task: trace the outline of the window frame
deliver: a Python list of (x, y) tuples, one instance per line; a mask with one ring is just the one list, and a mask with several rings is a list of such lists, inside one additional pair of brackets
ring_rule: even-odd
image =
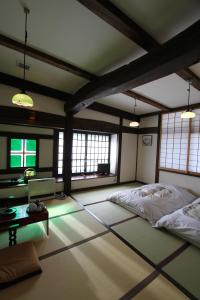
[[(187, 170), (182, 170), (173, 168), (161, 167), (160, 164), (161, 147), (162, 137), (162, 120), (161, 118), (160, 135), (159, 153), (159, 171), (163, 171), (168, 172), (185, 175), (197, 177), (200, 177), (200, 172), (193, 172), (189, 170), (190, 152), (191, 148), (190, 147), (191, 143), (192, 125), (192, 119), (189, 119), (188, 134), (187, 152), (186, 169)], [(170, 111), (169, 113), (162, 113), (162, 116), (166, 114), (170, 114)], [(171, 112), (171, 113), (175, 113), (179, 111), (174, 111), (176, 112)], [(200, 131), (199, 134), (200, 136)]]
[[(19, 172), (24, 171), (28, 168), (33, 168), (37, 171), (39, 168), (39, 138), (26, 135), (18, 135), (16, 136), (15, 135), (7, 137), (7, 170), (11, 173), (19, 171)], [(31, 140), (35, 140), (36, 142), (36, 165), (32, 167), (12, 167), (10, 166), (11, 158), (11, 139), (18, 139)]]
[(64, 164), (64, 130), (60, 130), (62, 129), (58, 130), (54, 130), (54, 159), (53, 166), (54, 164), (53, 171), (54, 177), (60, 178), (64, 177), (63, 176), (64, 169), (62, 165), (62, 173), (60, 174), (58, 173), (59, 163), (58, 165), (59, 161), (59, 133), (63, 133), (63, 157), (62, 161)]
[[(108, 136), (109, 140), (108, 155), (108, 164), (110, 164), (110, 159), (111, 141), (111, 134), (107, 133), (91, 131), (73, 130), (72, 139), (72, 150), (73, 148), (73, 134), (75, 133), (84, 134), (86, 135), (86, 139), (84, 140), (86, 141), (85, 146), (85, 156), (84, 161), (87, 161), (87, 152), (88, 136), (89, 134), (94, 135)], [(72, 176), (89, 175), (97, 174), (97, 171), (89, 172), (81, 172), (73, 173), (71, 169), (71, 172)], [(86, 162), (84, 165), (84, 170), (86, 170)], [(71, 156), (71, 162), (73, 162), (73, 160)], [(73, 155), (73, 149), (72, 151), (72, 155)]]

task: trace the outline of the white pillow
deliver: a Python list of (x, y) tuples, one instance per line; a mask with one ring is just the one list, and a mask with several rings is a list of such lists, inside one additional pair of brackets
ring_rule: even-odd
[(146, 186), (135, 189), (127, 190), (116, 193), (110, 196), (109, 200), (121, 205), (137, 214), (142, 217), (146, 219), (153, 225), (163, 216), (169, 214), (182, 207), (190, 203), (195, 199), (194, 195), (182, 188), (176, 187), (171, 185), (157, 184), (146, 185)]
[(187, 213), (191, 210), (195, 211), (195, 207), (199, 210), (200, 200), (200, 198), (199, 198), (195, 200), (195, 201), (188, 205), (180, 209), (179, 209), (171, 214), (164, 216), (159, 220), (157, 222), (155, 226), (156, 227), (163, 227), (169, 230), (179, 236), (187, 240), (197, 246), (200, 247), (200, 221), (196, 218)]

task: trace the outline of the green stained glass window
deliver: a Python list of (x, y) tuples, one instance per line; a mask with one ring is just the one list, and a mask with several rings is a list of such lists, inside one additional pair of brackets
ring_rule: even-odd
[(26, 140), (26, 150), (29, 151), (36, 151), (36, 140)]
[(25, 163), (26, 167), (32, 167), (36, 165), (36, 155), (26, 155)]
[(11, 139), (10, 148), (10, 166), (11, 168), (28, 167), (35, 167), (36, 165), (36, 157), (37, 153), (36, 152), (36, 145), (37, 141), (32, 139)]
[(11, 139), (11, 151), (22, 151), (23, 144), (23, 140), (21, 139)]
[(11, 153), (11, 161), (10, 159), (11, 168), (20, 167), (22, 166), (22, 159), (21, 155), (12, 155)]

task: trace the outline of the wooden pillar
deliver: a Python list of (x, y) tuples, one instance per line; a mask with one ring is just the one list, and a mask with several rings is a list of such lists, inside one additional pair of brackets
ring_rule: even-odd
[(122, 132), (123, 118), (120, 117), (119, 133), (118, 138), (118, 155), (117, 170), (117, 184), (120, 184), (120, 176), (121, 164), (121, 160), (122, 144)]
[(155, 183), (158, 183), (159, 181), (159, 169), (160, 153), (160, 147), (161, 131), (161, 123), (162, 117), (161, 112), (158, 116), (158, 127), (157, 142), (157, 146), (156, 161), (156, 170), (155, 179)]
[(63, 164), (64, 162), (63, 168), (63, 172), (64, 188), (64, 192), (66, 195), (70, 195), (71, 189), (71, 174), (72, 174), (71, 170), (71, 166), (72, 148), (72, 141), (73, 135), (72, 126), (72, 122), (73, 118), (72, 114), (68, 113), (66, 116), (65, 120), (64, 137), (64, 157)]

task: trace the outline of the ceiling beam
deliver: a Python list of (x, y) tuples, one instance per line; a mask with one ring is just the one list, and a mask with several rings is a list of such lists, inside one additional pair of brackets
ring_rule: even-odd
[(200, 60), (200, 21), (197, 22), (161, 46), (153, 50), (149, 53), (139, 58), (124, 66), (106, 74), (98, 78), (99, 79), (87, 84), (82, 88), (72, 97), (70, 107), (71, 105), (70, 111), (75, 113), (92, 104), (98, 98), (107, 96), (113, 94), (119, 93), (158, 79), (180, 70), (182, 67), (185, 68), (196, 63)]
[(124, 35), (147, 51), (149, 51), (158, 46), (160, 44), (156, 41), (138, 25), (126, 15), (114, 5), (109, 1), (95, 0), (77, 0), (91, 11), (120, 32)]
[[(96, 79), (96, 76), (80, 68), (73, 65), (53, 56), (48, 54), (27, 45), (26, 49), (26, 53), (27, 55), (43, 62), (49, 64), (53, 66), (69, 72), (80, 77), (82, 77), (88, 80), (92, 80)], [(19, 42), (15, 40), (0, 34), (0, 45), (2, 45), (9, 48), (17, 51), (23, 53), (24, 51), (24, 44)]]
[(94, 103), (87, 108), (103, 113), (108, 114), (118, 117), (119, 117), (130, 120), (138, 121), (139, 120), (139, 116), (136, 115), (125, 111), (123, 111), (114, 107), (109, 106), (96, 102)]
[[(42, 95), (55, 98), (63, 101), (66, 103), (67, 100), (72, 97), (72, 94), (67, 93), (42, 85), (30, 81), (26, 81), (26, 91), (33, 92)], [(98, 103), (94, 103), (91, 107), (88, 108), (92, 109), (92, 110), (100, 112), (119, 117), (121, 117), (132, 120), (138, 120), (139, 117), (135, 115), (119, 109), (113, 108), (109, 106)], [(4, 73), (0, 72), (0, 84), (4, 84), (19, 89), (19, 90), (24, 89), (24, 80)]]
[[(77, 75), (82, 77), (90, 81), (94, 80), (98, 78), (99, 77), (82, 69), (78, 68), (71, 64), (66, 63), (66, 62), (59, 59), (59, 60), (53, 56), (48, 55), (45, 53), (36, 49), (31, 47), (27, 47), (27, 55), (28, 55), (35, 58), (36, 59), (54, 66), (61, 69)], [(0, 34), (0, 44), (14, 50), (21, 52), (23, 52), (24, 46), (25, 45), (21, 43)], [(65, 94), (64, 96), (65, 100), (66, 100)], [(64, 100), (62, 96), (61, 95), (62, 100)]]
[[(139, 45), (142, 48), (148, 52), (155, 48), (160, 46), (160, 44), (138, 25), (113, 4), (109, 1), (95, 0), (77, 0), (91, 11), (120, 32), (128, 38)], [(177, 73), (181, 78), (187, 81), (192, 79), (192, 86), (199, 90), (200, 90), (200, 79), (193, 72), (188, 69), (180, 70)]]
[(50, 97), (58, 99), (63, 101), (67, 101), (68, 99), (72, 97), (72, 95), (68, 93), (60, 91), (56, 89), (51, 88), (46, 86), (29, 81), (26, 80), (26, 84), (23, 79), (0, 72), (0, 83), (3, 84), (11, 86), (20, 90), (26, 89), (25, 90), (27, 91), (36, 93)]
[(200, 78), (193, 73), (190, 69), (186, 68), (187, 69), (183, 69), (177, 72), (177, 73), (180, 77), (186, 81), (191, 82), (191, 85), (195, 88), (199, 90), (200, 90)]
[(123, 93), (123, 94), (141, 101), (142, 102), (148, 104), (157, 108), (161, 110), (166, 111), (170, 110), (171, 109), (167, 106), (153, 100), (147, 97), (135, 92), (136, 91), (129, 90), (124, 92)]

